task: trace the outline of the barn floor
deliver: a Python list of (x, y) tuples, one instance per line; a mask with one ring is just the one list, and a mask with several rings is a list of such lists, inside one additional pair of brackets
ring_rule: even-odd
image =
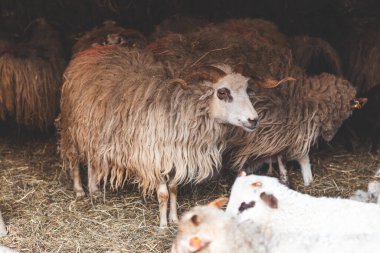
[[(8, 137), (0, 137), (0, 209), (8, 226), (9, 235), (4, 238), (0, 239), (0, 245), (5, 245), (23, 252), (169, 252), (170, 245), (176, 233), (175, 226), (160, 232), (158, 226), (158, 208), (155, 198), (144, 200), (136, 189), (124, 189), (117, 192), (107, 191), (105, 195), (96, 199), (84, 198), (80, 199), (76, 198), (66, 174), (61, 171), (59, 158), (56, 151), (56, 140), (52, 138), (47, 140), (33, 140), (23, 141)], [(365, 189), (369, 181), (375, 179), (373, 175), (380, 166), (380, 156), (373, 156), (368, 153), (369, 145), (362, 144), (351, 154), (340, 147), (336, 148), (330, 147), (322, 151), (314, 151), (311, 157), (315, 180), (311, 186), (306, 188), (302, 186), (301, 172), (293, 168), (290, 173), (290, 178), (294, 189), (318, 196), (322, 195), (348, 197), (354, 191), (361, 188)], [(179, 198), (179, 213), (183, 213), (193, 205), (202, 204), (222, 195), (227, 195), (232, 180), (211, 182), (195, 187), (187, 186), (181, 190)]]

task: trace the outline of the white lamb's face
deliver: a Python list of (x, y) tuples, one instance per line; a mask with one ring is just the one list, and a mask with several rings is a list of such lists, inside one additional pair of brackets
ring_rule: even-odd
[(264, 224), (267, 222), (273, 212), (275, 212), (278, 207), (278, 199), (273, 195), (271, 190), (277, 179), (266, 177), (252, 175), (248, 176), (238, 177), (233, 185), (230, 197), (230, 200), (227, 207), (226, 212), (234, 215), (238, 215), (240, 220), (252, 220), (257, 223)]
[(250, 100), (247, 92), (248, 80), (247, 78), (239, 74), (233, 73), (225, 76), (212, 85), (214, 92), (212, 101), (210, 105), (210, 112), (211, 116), (221, 123), (226, 123), (241, 127), (247, 131), (254, 131), (258, 126), (258, 114), (254, 108)]

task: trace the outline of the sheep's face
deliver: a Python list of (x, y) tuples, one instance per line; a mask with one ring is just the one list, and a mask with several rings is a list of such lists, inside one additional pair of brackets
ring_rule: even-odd
[(213, 98), (212, 98), (210, 106), (210, 115), (220, 123), (226, 123), (241, 127), (247, 131), (254, 131), (258, 126), (258, 115), (251, 102), (247, 91), (248, 79), (240, 74), (232, 73), (221, 78), (215, 83), (211, 84), (214, 90)]
[(243, 176), (236, 179), (231, 192), (230, 200), (227, 207), (226, 212), (233, 215), (238, 215), (243, 220), (253, 220), (253, 221), (261, 224), (266, 223), (270, 219), (272, 212), (276, 212), (278, 207), (278, 201), (275, 193), (272, 193), (277, 186), (283, 187), (278, 181), (277, 179), (263, 176), (249, 175), (251, 176)]
[(179, 225), (179, 231), (176, 239), (173, 244), (171, 253), (180, 253), (203, 252), (219, 252), (215, 250), (214, 241), (219, 241), (223, 237), (223, 233), (226, 229), (224, 228), (231, 218), (221, 210), (214, 207), (206, 206), (198, 206), (185, 213), (181, 219)]

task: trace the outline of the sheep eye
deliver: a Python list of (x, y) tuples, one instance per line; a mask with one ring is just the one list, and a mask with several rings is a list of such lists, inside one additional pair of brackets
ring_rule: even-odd
[(248, 96), (254, 96), (255, 94), (254, 90), (250, 88), (247, 88), (247, 92)]
[(231, 102), (232, 100), (232, 96), (230, 94), (230, 90), (227, 88), (221, 88), (217, 90), (217, 97), (221, 100), (223, 100), (227, 102)]

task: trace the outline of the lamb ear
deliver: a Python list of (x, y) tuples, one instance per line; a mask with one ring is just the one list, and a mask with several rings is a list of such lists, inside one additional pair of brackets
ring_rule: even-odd
[(226, 204), (228, 202), (228, 198), (226, 197), (222, 197), (220, 198), (219, 198), (209, 203), (208, 206), (214, 207), (216, 208), (220, 208)]
[(238, 173), (238, 177), (244, 177), (248, 174), (243, 170), (242, 170)]
[(264, 192), (263, 191), (260, 195), (260, 197), (264, 202), (265, 203), (271, 208), (276, 209), (278, 208), (278, 202), (277, 198), (273, 195), (271, 194), (267, 194)]
[(211, 242), (211, 240), (205, 235), (196, 235), (198, 236), (193, 236), (189, 238), (188, 243), (189, 251), (192, 252), (198, 252), (208, 246)]

